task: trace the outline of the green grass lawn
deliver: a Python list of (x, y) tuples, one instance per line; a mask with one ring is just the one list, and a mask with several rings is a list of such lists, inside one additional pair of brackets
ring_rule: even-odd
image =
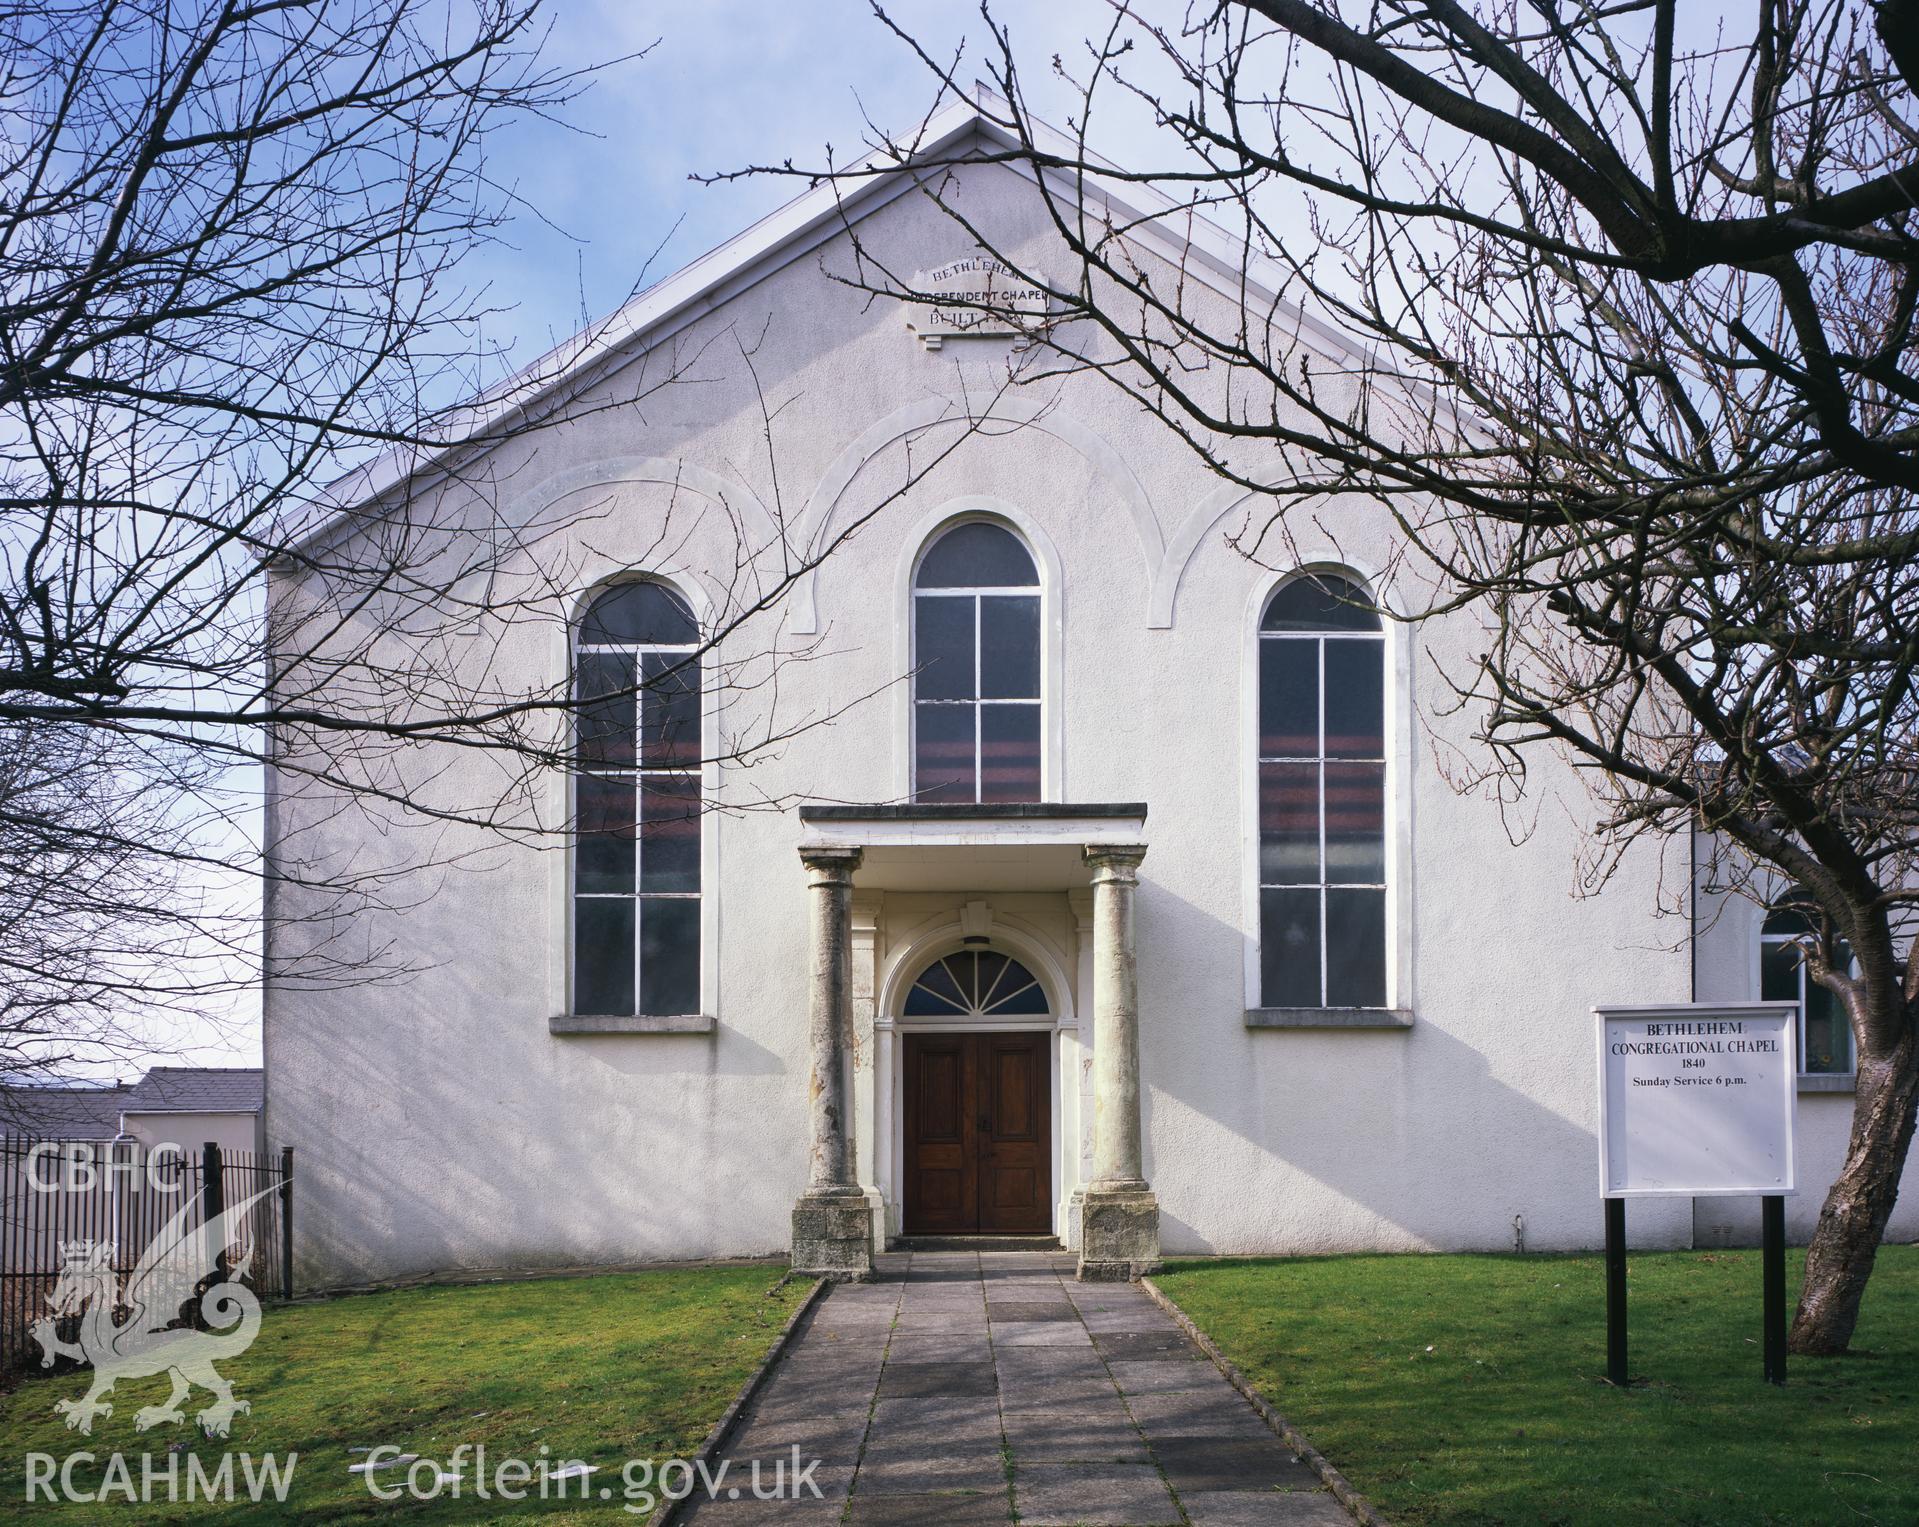
[[(1791, 1360), (1785, 1389), (1761, 1382), (1759, 1256), (1753, 1251), (1634, 1255), (1629, 1269), (1631, 1389), (1606, 1385), (1603, 1260), (1595, 1256), (1376, 1256), (1176, 1264), (1157, 1281), (1266, 1396), (1389, 1517), (1400, 1523), (1608, 1524), (1919, 1523), (1919, 1246), (1882, 1249), (1850, 1357)], [(1796, 1293), (1803, 1258), (1791, 1253), (1788, 1293)]]
[[(260, 1337), (247, 1353), (220, 1366), (252, 1413), (236, 1418), (230, 1438), (216, 1443), (181, 1425), (136, 1432), (134, 1411), (167, 1398), (164, 1379), (122, 1384), (112, 1393), (113, 1415), (96, 1422), (90, 1439), (66, 1430), (53, 1404), (85, 1392), (86, 1372), (28, 1379), (0, 1401), (0, 1521), (276, 1522), (429, 1521), (476, 1523), (534, 1515), (551, 1523), (643, 1521), (622, 1511), (620, 1468), (628, 1459), (690, 1457), (810, 1286), (798, 1280), (769, 1295), (779, 1269), (749, 1265), (397, 1291), (266, 1309)], [(25, 1454), (94, 1451), (103, 1462), (74, 1471), (76, 1482), (97, 1491), (110, 1452), (126, 1455), (137, 1488), (141, 1455), (151, 1454), (163, 1470), (169, 1445), (184, 1443), (214, 1468), (223, 1451), (300, 1455), (286, 1505), (46, 1504), (25, 1502)], [(390, 1444), (425, 1457), (446, 1460), (460, 1443), (487, 1445), (490, 1471), (504, 1457), (575, 1459), (602, 1466), (591, 1488), (612, 1487), (612, 1501), (568, 1506), (534, 1500), (519, 1507), (445, 1498), (433, 1503), (377, 1501), (347, 1466), (361, 1457), (349, 1448)], [(186, 1406), (190, 1415), (210, 1399), (198, 1389)]]

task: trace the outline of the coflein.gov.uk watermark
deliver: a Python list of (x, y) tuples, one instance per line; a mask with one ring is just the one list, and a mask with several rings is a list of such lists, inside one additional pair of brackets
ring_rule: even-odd
[[(572, 1502), (619, 1501), (625, 1512), (647, 1516), (662, 1500), (677, 1501), (697, 1494), (713, 1500), (800, 1501), (824, 1498), (814, 1476), (821, 1460), (804, 1460), (796, 1444), (788, 1457), (746, 1460), (630, 1459), (618, 1471), (616, 1487), (609, 1472), (579, 1460), (505, 1458), (490, 1460), (485, 1445), (460, 1445), (444, 1460), (414, 1455), (391, 1445), (371, 1448), (349, 1471), (375, 1499), (386, 1502), (439, 1500)], [(25, 1498), (28, 1503), (135, 1504), (250, 1501), (284, 1503), (295, 1477), (300, 1455), (224, 1453), (212, 1463), (193, 1453), (100, 1454), (82, 1450), (63, 1456), (36, 1452), (25, 1455)]]
[(545, 1457), (532, 1461), (511, 1457), (489, 1462), (486, 1446), (461, 1445), (445, 1461), (413, 1456), (391, 1447), (374, 1448), (354, 1470), (364, 1478), (369, 1492), (379, 1499), (427, 1501), (444, 1497), (515, 1502), (526, 1500), (621, 1501), (625, 1512), (647, 1516), (661, 1500), (676, 1501), (698, 1494), (712, 1500), (800, 1501), (824, 1498), (814, 1476), (822, 1460), (804, 1460), (796, 1444), (788, 1457), (745, 1460), (669, 1459), (657, 1464), (648, 1459), (628, 1460), (618, 1471), (619, 1486), (595, 1480), (605, 1471), (576, 1459), (557, 1463)]

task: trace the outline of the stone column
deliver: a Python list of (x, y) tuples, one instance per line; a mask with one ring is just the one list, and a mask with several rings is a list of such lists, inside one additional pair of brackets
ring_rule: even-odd
[(846, 1063), (851, 1024), (852, 977), (850, 923), (852, 877), (863, 855), (858, 847), (801, 846), (800, 855), (808, 874), (810, 935), (808, 1113), (809, 1137), (808, 1184), (792, 1215), (792, 1265), (797, 1273), (841, 1279), (865, 1279), (872, 1271), (871, 1219), (863, 1191), (852, 1176)]
[(1144, 845), (1088, 846), (1083, 854), (1093, 873), (1093, 1087), (1094, 1091), (1093, 1170), (1084, 1196), (1078, 1277), (1085, 1281), (1128, 1280), (1152, 1271), (1159, 1263), (1158, 1205), (1143, 1172), (1140, 1111), (1140, 1076), (1134, 900)]

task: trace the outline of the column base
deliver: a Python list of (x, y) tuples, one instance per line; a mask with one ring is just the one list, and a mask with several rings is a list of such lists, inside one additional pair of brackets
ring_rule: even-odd
[(1082, 1246), (1085, 1188), (1076, 1186), (1070, 1193), (1064, 1208), (1064, 1231), (1061, 1244), (1069, 1251), (1078, 1253)]
[(855, 1187), (838, 1192), (801, 1195), (792, 1212), (792, 1269), (797, 1274), (840, 1281), (865, 1281), (872, 1277), (873, 1216), (864, 1193)]
[(1158, 1269), (1160, 1262), (1159, 1239), (1159, 1211), (1156, 1196), (1149, 1187), (1133, 1188), (1088, 1188), (1084, 1195), (1081, 1219), (1081, 1239), (1077, 1276), (1083, 1282), (1133, 1281)]

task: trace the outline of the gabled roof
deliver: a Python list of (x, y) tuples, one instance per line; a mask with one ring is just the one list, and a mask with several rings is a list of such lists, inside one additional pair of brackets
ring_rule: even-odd
[(263, 1108), (264, 1094), (263, 1071), (259, 1068), (209, 1068), (153, 1067), (129, 1092), (122, 1106), (124, 1113), (257, 1113)]
[(99, 1141), (114, 1139), (120, 1132), (121, 1109), (132, 1087), (124, 1084), (108, 1086), (58, 1086), (20, 1085), (0, 1087), (0, 1136), (28, 1137), (37, 1139)]
[[(398, 447), (329, 485), (314, 506), (315, 520), (292, 540), (296, 551), (325, 534), (348, 512), (394, 491), (412, 478), (430, 478), (437, 464), (462, 446), (501, 433), (566, 389), (611, 376), (687, 325), (919, 184), (918, 168), (950, 163), (973, 137), (989, 150), (1019, 151), (1007, 102), (978, 84), (971, 99), (959, 97), (935, 113), (908, 141), (880, 147), (635, 297), (609, 319), (595, 323), (455, 412), (441, 445)], [(1285, 318), (1300, 336), (1331, 357), (1352, 358), (1361, 354), (1349, 338), (1277, 297), (1285, 282), (1277, 265), (1248, 253), (1244, 241), (1216, 224), (1186, 215), (1173, 199), (1142, 182), (1086, 178), (1103, 200), (1122, 216), (1131, 239), (1185, 261), (1189, 275), (1234, 302), (1248, 301)], [(1028, 115), (1034, 146), (1041, 153), (1117, 171), (1119, 167), (1090, 153), (1081, 142)], [(1076, 190), (1062, 175), (1051, 188), (1070, 200)], [(1007, 168), (1030, 179), (1032, 174), (1014, 161)], [(1163, 221), (1178, 213), (1179, 230)]]

